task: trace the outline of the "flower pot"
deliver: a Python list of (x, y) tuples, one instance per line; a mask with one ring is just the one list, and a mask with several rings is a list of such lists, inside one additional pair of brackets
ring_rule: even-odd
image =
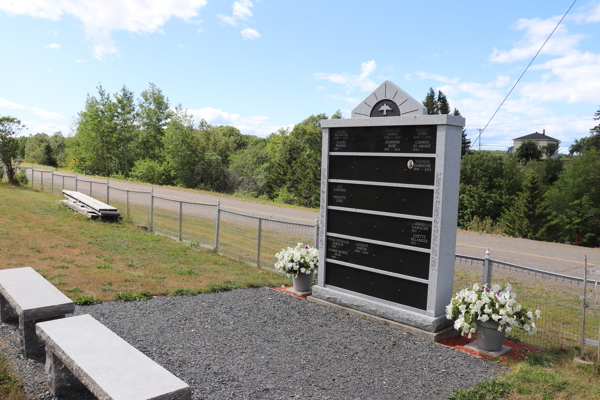
[(311, 291), (312, 285), (312, 279), (313, 273), (298, 273), (297, 276), (292, 277), (293, 285), (293, 289), (298, 292), (307, 292)]
[(490, 351), (501, 351), (504, 340), (505, 333), (504, 330), (498, 332), (499, 323), (492, 320), (489, 320), (485, 322), (477, 321), (476, 336), (477, 334), (476, 344), (481, 350)]

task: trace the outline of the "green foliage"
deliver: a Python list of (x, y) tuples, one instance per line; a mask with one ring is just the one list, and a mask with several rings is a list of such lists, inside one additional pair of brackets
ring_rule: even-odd
[(474, 152), (464, 157), (461, 163), (460, 194), (459, 201), (459, 226), (466, 229), (474, 219), (484, 220), (488, 218), (495, 224), (504, 211), (512, 202), (517, 193), (521, 190), (522, 175), (518, 170), (515, 158), (505, 158), (481, 152)]
[[(466, 129), (463, 129), (462, 133), (462, 137), (461, 156), (463, 157), (469, 153), (470, 153), (471, 141), (468, 137), (466, 133)], [(460, 114), (457, 109), (454, 110), (455, 114), (453, 115), (458, 115), (456, 114), (457, 112), (460, 117)]]
[(491, 380), (493, 381), (481, 382), (471, 389), (466, 390), (462, 389), (458, 389), (448, 398), (455, 400), (488, 400), (503, 399), (512, 392), (512, 385), (508, 382), (495, 379)]
[(19, 142), (15, 137), (20, 130), (24, 128), (20, 121), (16, 118), (8, 116), (0, 117), (0, 161), (4, 166), (7, 177), (10, 184), (17, 185), (18, 181), (16, 178), (16, 169), (15, 160), (18, 156)]
[(600, 153), (594, 149), (589, 149), (582, 156), (576, 157), (572, 160), (570, 167), (563, 172), (560, 177), (548, 191), (546, 195), (552, 212), (552, 230), (555, 234), (554, 240), (576, 242), (576, 235), (580, 235), (582, 245), (587, 246), (600, 246)]
[(77, 296), (74, 300), (74, 301), (77, 305), (84, 306), (97, 304), (102, 302), (99, 299), (93, 296)]
[(535, 172), (539, 175), (540, 181), (543, 185), (550, 186), (559, 179), (560, 175), (564, 169), (564, 162), (559, 159), (555, 159), (549, 158), (541, 162), (534, 163), (534, 168)]
[(431, 86), (430, 88), (424, 100), (423, 99), (423, 104), (427, 109), (429, 115), (439, 114), (438, 113), (438, 105), (435, 96), (435, 92)]
[(548, 226), (550, 222), (550, 212), (548, 204), (544, 196), (544, 190), (536, 172), (531, 172), (523, 186), (523, 190), (511, 206), (507, 209), (502, 218), (505, 224), (505, 233), (511, 236), (516, 237), (538, 240), (545, 240), (548, 236)]
[[(437, 102), (438, 106), (438, 113), (441, 114), (450, 114), (450, 106), (448, 102), (447, 98), (440, 89), (438, 92)], [(457, 111), (457, 109), (454, 110)]]
[(22, 185), (26, 185), (29, 183), (28, 178), (24, 169), (20, 169), (19, 172), (16, 177), (17, 181)]
[(124, 291), (126, 292), (117, 293), (115, 296), (115, 300), (120, 301), (145, 301), (150, 299), (153, 297), (150, 291), (141, 291), (137, 292), (131, 291)]
[(537, 145), (534, 141), (524, 141), (521, 145), (516, 151), (516, 155), (519, 160), (523, 160), (523, 159), (527, 161), (538, 160), (542, 157), (542, 151)]
[(165, 170), (165, 165), (158, 161), (149, 159), (137, 160), (131, 172), (131, 178), (139, 181), (157, 185), (163, 185), (168, 183), (167, 173)]
[(559, 148), (559, 143), (553, 142), (551, 142), (542, 148), (544, 154), (549, 158), (556, 154), (558, 152)]

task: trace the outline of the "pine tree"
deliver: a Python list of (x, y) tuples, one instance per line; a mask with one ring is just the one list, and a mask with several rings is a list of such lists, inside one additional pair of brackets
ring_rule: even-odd
[(427, 108), (428, 114), (431, 115), (438, 114), (438, 105), (436, 99), (435, 93), (432, 87), (431, 86), (428, 93), (426, 96), (425, 100), (423, 101), (423, 105)]
[[(466, 130), (467, 129), (463, 129), (462, 134), (462, 143), (461, 156), (463, 157), (469, 153), (470, 151), (471, 144), (471, 140), (467, 137)], [(455, 111), (457, 111), (456, 108)]]
[(538, 240), (543, 240), (548, 237), (547, 229), (550, 222), (550, 213), (549, 206), (544, 196), (544, 189), (536, 172), (531, 172), (523, 186), (523, 190), (514, 203), (505, 213), (502, 219), (506, 223), (505, 233), (511, 236), (516, 237)]
[(440, 91), (438, 91), (437, 102), (437, 110), (439, 114), (450, 114), (450, 106), (448, 102), (447, 98), (440, 89)]
[(460, 111), (456, 108), (454, 108), (453, 115), (456, 116), (461, 116), (461, 115)]

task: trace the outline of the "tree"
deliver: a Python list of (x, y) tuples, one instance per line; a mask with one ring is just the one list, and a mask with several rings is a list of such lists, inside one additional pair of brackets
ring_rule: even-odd
[(456, 116), (461, 116), (461, 115), (460, 111), (456, 108), (454, 108), (453, 115)]
[(5, 116), (0, 118), (0, 161), (4, 166), (9, 183), (14, 185), (18, 185), (18, 181), (16, 178), (16, 167), (13, 161), (18, 157), (19, 145), (19, 140), (15, 137), (25, 126), (21, 124), (21, 121), (16, 118), (8, 116)]
[(515, 158), (490, 155), (485, 153), (475, 152), (465, 156), (461, 162), (459, 210), (459, 226), (466, 228), (475, 217), (481, 220), (488, 218), (494, 222), (498, 220), (508, 205), (512, 204), (515, 195), (521, 190), (522, 176), (519, 172)]
[(438, 92), (437, 101), (438, 107), (438, 113), (441, 114), (450, 114), (450, 106), (448, 102), (447, 98), (440, 89)]
[(65, 138), (60, 131), (57, 132), (49, 138), (49, 144), (52, 151), (52, 155), (56, 162), (57, 166), (65, 164), (67, 142)]
[(551, 207), (553, 220), (552, 231), (556, 233), (555, 239), (561, 241), (568, 241), (575, 243), (577, 234), (581, 236), (581, 243), (585, 246), (595, 247), (600, 245), (600, 152), (592, 148), (579, 157), (575, 157), (569, 167), (561, 173), (560, 178), (548, 189), (546, 196)]
[(158, 87), (151, 82), (149, 89), (140, 93), (141, 99), (138, 104), (139, 113), (140, 133), (137, 147), (139, 159), (148, 158), (156, 160), (163, 160), (162, 138), (169, 121), (173, 114), (170, 108), (169, 101)]
[(138, 124), (139, 120), (134, 100), (134, 94), (124, 85), (120, 92), (114, 94), (114, 105), (115, 113), (114, 117), (115, 131), (115, 141), (120, 145), (114, 150), (118, 151), (114, 155), (116, 163), (116, 172), (122, 173), (128, 175), (135, 159), (134, 143), (138, 135)]
[[(593, 148), (600, 151), (600, 123), (598, 125), (590, 129), (591, 136), (585, 137), (575, 141), (573, 145), (571, 145), (569, 151), (570, 155), (576, 154), (582, 154), (588, 149)], [(595, 114), (593, 118), (595, 120), (600, 120), (600, 108)]]
[(204, 151), (201, 147), (200, 139), (198, 134), (193, 127), (193, 118), (184, 111), (177, 109), (170, 121), (163, 138), (163, 144), (167, 169), (173, 182), (178, 185), (190, 188), (196, 187), (199, 181), (197, 171), (204, 158)]
[(511, 236), (536, 240), (542, 240), (546, 239), (548, 235), (547, 231), (549, 222), (550, 212), (548, 204), (544, 196), (544, 190), (537, 173), (531, 172), (524, 183), (522, 192), (504, 214), (501, 219), (506, 223), (505, 233)]
[(536, 163), (534, 169), (538, 175), (541, 183), (546, 186), (550, 186), (557, 181), (564, 168), (564, 163), (560, 159), (556, 159), (548, 158), (542, 162)]
[(331, 119), (343, 119), (342, 111), (339, 109), (332, 115)]
[(542, 156), (542, 150), (538, 147), (536, 143), (532, 141), (524, 141), (521, 145), (516, 152), (517, 158), (520, 160), (525, 159), (526, 161), (539, 160)]
[[(462, 134), (462, 141), (461, 156), (463, 157), (469, 154), (471, 145), (471, 140), (467, 137), (466, 130), (467, 129), (463, 129)], [(456, 108), (455, 111), (457, 111)]]
[(547, 157), (550, 158), (559, 151), (559, 143), (554, 142), (550, 142), (552, 143), (549, 143), (545, 146), (543, 146), (542, 150)]
[[(600, 124), (598, 124), (598, 125), (590, 129), (590, 133), (594, 134), (595, 135), (600, 135)], [(595, 120), (600, 120), (600, 107), (595, 113), (594, 117), (592, 118)]]
[(424, 102), (423, 100), (423, 105), (427, 108), (428, 114), (431, 115), (438, 114), (438, 105), (436, 99), (435, 93), (432, 87), (430, 87), (429, 91), (426, 96)]

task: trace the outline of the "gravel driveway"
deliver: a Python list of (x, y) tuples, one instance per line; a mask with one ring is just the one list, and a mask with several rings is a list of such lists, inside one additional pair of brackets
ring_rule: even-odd
[[(157, 297), (145, 302), (108, 302), (93, 306), (77, 307), (76, 314), (89, 313), (141, 351), (182, 379), (192, 387), (193, 399), (445, 399), (457, 388), (468, 388), (506, 369), (496, 364), (398, 331), (388, 326), (381, 325), (267, 288), (237, 290), (224, 293), (174, 297)], [(7, 353), (18, 373), (25, 378), (32, 399), (53, 399), (46, 390), (43, 364), (38, 361), (24, 361), (19, 354), (15, 325), (0, 324), (3, 351)]]

